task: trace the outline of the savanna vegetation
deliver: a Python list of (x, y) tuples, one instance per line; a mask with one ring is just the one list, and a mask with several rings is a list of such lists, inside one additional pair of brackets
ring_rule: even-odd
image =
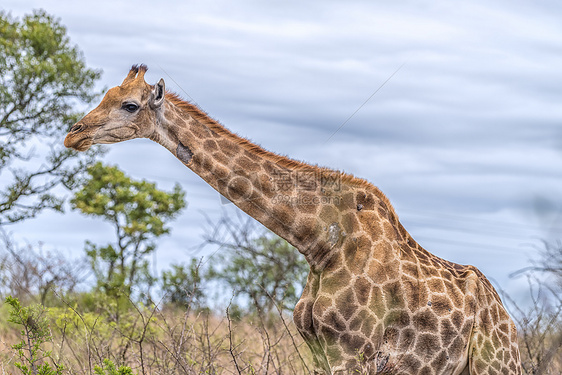
[[(286, 242), (241, 216), (225, 217), (218, 223), (210, 225), (200, 244), (221, 250), (206, 258), (188, 258), (156, 274), (151, 264), (151, 256), (158, 248), (159, 239), (170, 233), (170, 224), (186, 206), (185, 193), (177, 184), (171, 191), (160, 190), (151, 182), (133, 180), (117, 167), (100, 163), (103, 150), (95, 147), (85, 155), (62, 148), (61, 140), (69, 127), (82, 115), (78, 110), (91, 103), (100, 95), (94, 88), (100, 72), (87, 67), (79, 48), (72, 44), (59, 20), (41, 10), (19, 19), (0, 11), (0, 274), (0, 374), (86, 374), (108, 375), (151, 374), (310, 374), (311, 355), (292, 324), (291, 313), (306, 279), (308, 267), (302, 256)], [(504, 299), (519, 327), (524, 374), (562, 374), (562, 243), (543, 243), (541, 258), (517, 275), (528, 279), (532, 304), (520, 305), (504, 294)], [(88, 239), (75, 257), (16, 242), (10, 234), (10, 224), (32, 219), (45, 210), (63, 211), (67, 208), (103, 222), (112, 229), (113, 236), (101, 239)]]

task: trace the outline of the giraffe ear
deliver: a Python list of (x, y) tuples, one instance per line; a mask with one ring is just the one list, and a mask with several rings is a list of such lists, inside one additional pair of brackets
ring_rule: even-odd
[(150, 95), (149, 104), (151, 108), (156, 109), (160, 107), (164, 101), (165, 95), (165, 84), (163, 79), (160, 79), (159, 82), (154, 85)]

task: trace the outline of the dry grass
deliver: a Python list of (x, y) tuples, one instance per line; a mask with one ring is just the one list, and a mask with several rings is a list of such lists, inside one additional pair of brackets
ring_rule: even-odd
[[(100, 366), (104, 359), (109, 359), (116, 364), (130, 366), (135, 374), (189, 375), (206, 374), (310, 374), (312, 359), (308, 348), (298, 333), (291, 318), (278, 313), (260, 317), (256, 316), (231, 319), (228, 313), (222, 314), (205, 311), (195, 312), (169, 308), (163, 310), (134, 307), (128, 313), (120, 316), (121, 322), (112, 321), (102, 315), (94, 316), (67, 310), (51, 309), (51, 328), (53, 335), (52, 343), (44, 350), (52, 350), (54, 361), (65, 366), (64, 374), (92, 375), (94, 366)], [(558, 349), (562, 344), (561, 337), (553, 329), (546, 332), (521, 332), (520, 343), (525, 374), (560, 374), (562, 370), (562, 358)], [(0, 374), (20, 374), (19, 370), (13, 365), (17, 358), (10, 346), (20, 340), (19, 328), (0, 323)], [(534, 348), (539, 344), (547, 350), (538, 351)]]
[[(279, 314), (261, 318), (245, 317), (239, 320), (232, 320), (228, 315), (222, 316), (205, 311), (193, 312), (172, 309), (156, 310), (135, 308), (129, 316), (122, 316), (123, 322), (118, 323), (106, 320), (101, 316), (79, 315), (75, 310), (73, 319), (53, 313), (51, 328), (53, 335), (52, 347), (44, 348), (52, 351), (55, 362), (64, 366), (66, 374), (92, 374), (94, 366), (101, 364), (104, 359), (109, 359), (116, 364), (129, 366), (138, 374), (309, 374), (307, 363), (311, 363), (309, 351), (297, 331), (291, 319)], [(17, 327), (9, 330), (4, 326), (0, 341), (0, 374), (15, 374), (20, 372), (12, 365), (16, 360), (10, 346), (19, 341)]]

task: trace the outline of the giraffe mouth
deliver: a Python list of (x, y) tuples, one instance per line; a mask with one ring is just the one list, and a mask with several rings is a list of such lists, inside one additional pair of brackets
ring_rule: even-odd
[(86, 151), (92, 146), (93, 142), (91, 138), (89, 137), (83, 137), (79, 139), (75, 139), (78, 134), (74, 134), (70, 133), (65, 137), (64, 143), (65, 147), (75, 149), (73, 150), (80, 151)]

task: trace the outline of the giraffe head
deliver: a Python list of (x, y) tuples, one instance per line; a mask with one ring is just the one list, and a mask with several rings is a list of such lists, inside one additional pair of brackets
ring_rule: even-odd
[(110, 144), (136, 138), (150, 137), (155, 131), (155, 120), (163, 104), (165, 95), (165, 85), (163, 79), (154, 85), (147, 84), (144, 79), (144, 75), (147, 70), (145, 65), (133, 66), (120, 86), (109, 89), (100, 104), (83, 118), (72, 126), (64, 141), (64, 146), (80, 151), (84, 151), (94, 144)]

